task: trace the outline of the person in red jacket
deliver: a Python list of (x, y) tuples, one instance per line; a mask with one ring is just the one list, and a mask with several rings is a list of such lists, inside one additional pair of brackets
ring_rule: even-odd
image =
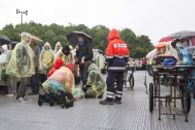
[(64, 62), (61, 58), (57, 58), (55, 61), (54, 65), (50, 70), (48, 73), (48, 77), (49, 77), (57, 70), (62, 66), (63, 66)]
[[(117, 30), (116, 29), (112, 29), (107, 37), (108, 43), (105, 54), (106, 54), (106, 58), (108, 69), (108, 75), (106, 80), (107, 88), (107, 92), (106, 99), (100, 101), (99, 103), (103, 105), (113, 105), (114, 103), (119, 104), (121, 104), (122, 95), (123, 85), (123, 75), (128, 61), (129, 51), (127, 45), (124, 41), (120, 39), (120, 36)], [(114, 84), (116, 81), (117, 86), (115, 89)]]

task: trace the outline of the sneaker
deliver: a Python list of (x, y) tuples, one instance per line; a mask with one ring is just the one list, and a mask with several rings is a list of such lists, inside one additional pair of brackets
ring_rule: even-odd
[(113, 105), (114, 104), (113, 101), (108, 101), (106, 98), (105, 100), (101, 100), (99, 103), (102, 105)]
[(21, 97), (20, 97), (16, 100), (18, 100), (18, 102), (22, 103), (26, 103), (25, 99)]
[(9, 94), (8, 94), (5, 96), (12, 97), (15, 95), (11, 93)]
[(114, 103), (117, 104), (122, 104), (121, 100), (116, 100), (115, 98)]

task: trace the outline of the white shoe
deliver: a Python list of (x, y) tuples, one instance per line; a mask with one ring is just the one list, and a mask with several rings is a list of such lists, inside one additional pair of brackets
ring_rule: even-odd
[(21, 97), (20, 97), (16, 100), (18, 100), (18, 102), (22, 103), (26, 103), (25, 99)]
[(15, 95), (11, 93), (9, 94), (8, 94), (5, 96), (12, 97)]

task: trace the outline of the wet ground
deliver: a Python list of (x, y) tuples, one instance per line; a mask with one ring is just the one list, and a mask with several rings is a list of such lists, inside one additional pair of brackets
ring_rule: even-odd
[[(40, 108), (37, 103), (38, 96), (27, 96), (27, 103), (20, 103), (16, 101), (14, 97), (9, 97), (2, 95), (0, 97), (0, 130), (60, 130), (58, 129), (65, 130), (195, 130), (195, 100), (192, 98), (192, 106), (191, 111), (189, 115), (189, 121), (187, 122), (184, 121), (184, 116), (176, 116), (176, 119), (174, 121), (172, 116), (163, 115), (160, 121), (158, 119), (158, 113), (156, 107), (151, 115), (150, 111), (149, 113), (148, 96), (145, 92), (144, 79), (145, 71), (137, 71), (134, 73), (135, 79), (135, 86), (133, 91), (131, 90), (124, 89), (124, 93), (122, 102), (121, 106), (116, 104), (112, 106), (107, 106), (99, 105), (99, 99), (83, 99), (75, 102), (74, 107), (67, 109), (63, 109), (59, 106), (50, 107), (49, 105), (44, 105)], [(151, 78), (148, 77), (148, 83)]]

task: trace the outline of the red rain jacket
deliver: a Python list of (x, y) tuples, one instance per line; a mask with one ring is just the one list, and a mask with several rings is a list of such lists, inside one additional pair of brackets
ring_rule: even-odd
[(106, 54), (106, 59), (108, 63), (108, 70), (117, 70), (115, 71), (125, 70), (128, 59), (129, 54), (129, 50), (126, 43), (122, 40), (121, 41), (120, 36), (117, 30), (116, 29), (112, 29), (109, 34), (107, 38), (108, 42), (108, 46), (107, 46), (105, 54)]

